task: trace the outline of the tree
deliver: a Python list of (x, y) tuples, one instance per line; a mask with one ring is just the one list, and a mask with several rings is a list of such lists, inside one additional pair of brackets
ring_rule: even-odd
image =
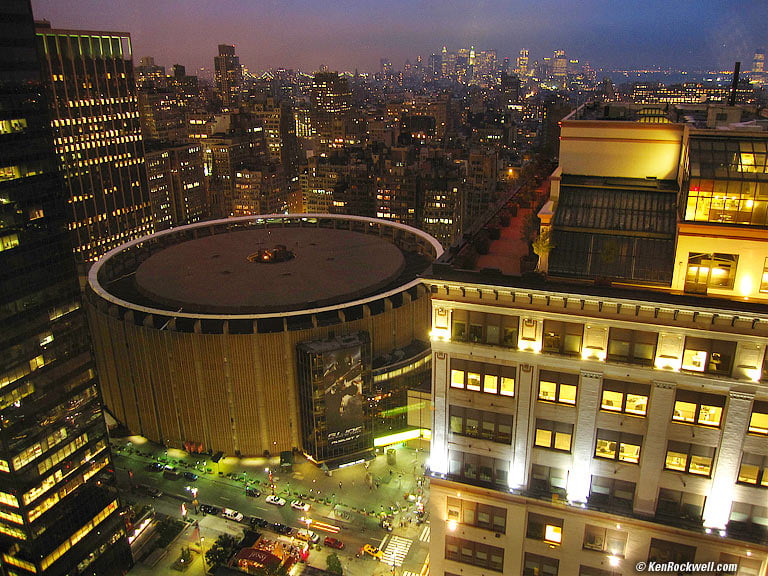
[(327, 570), (332, 574), (343, 575), (343, 568), (340, 561), (338, 555), (335, 553), (331, 553), (327, 558)]
[(532, 246), (535, 254), (539, 257), (536, 269), (536, 271), (545, 273), (547, 270), (547, 258), (549, 253), (554, 247), (551, 236), (551, 228), (544, 228), (538, 235), (532, 243)]

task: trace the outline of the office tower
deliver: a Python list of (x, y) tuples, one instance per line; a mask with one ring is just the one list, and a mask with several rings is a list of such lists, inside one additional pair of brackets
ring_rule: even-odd
[(554, 79), (557, 80), (560, 86), (564, 87), (566, 79), (568, 66), (568, 61), (564, 50), (555, 50), (553, 54), (552, 63), (551, 74)]
[(2, 7), (4, 25), (0, 30), (0, 43), (16, 50), (0, 50), (0, 326), (0, 420), (0, 494), (0, 572), (9, 575), (60, 575), (69, 574), (112, 576), (126, 573), (132, 562), (115, 490), (105, 476), (111, 460), (86, 323), (79, 299), (80, 292), (67, 227), (67, 194), (58, 173), (38, 62), (35, 56), (35, 31), (29, 0), (5, 0)]
[(524, 49), (520, 51), (516, 61), (516, 66), (515, 71), (519, 76), (524, 77), (528, 75), (529, 71), (529, 50)]
[(55, 30), (46, 23), (37, 27), (38, 50), (49, 100), (55, 144), (60, 166), (69, 192), (70, 220), (73, 247), (78, 263), (91, 263), (113, 247), (152, 232), (151, 208), (146, 184), (142, 138), (132, 60), (130, 35), (124, 33), (95, 31)]
[(325, 150), (342, 146), (350, 130), (351, 116), (351, 93), (347, 79), (339, 76), (337, 72), (326, 72), (316, 72), (312, 81), (310, 111), (313, 127), (320, 140), (320, 149)]
[(208, 217), (202, 146), (196, 143), (173, 145), (165, 145), (157, 143), (148, 143), (146, 153), (147, 170), (150, 192), (152, 196), (153, 216), (156, 231), (196, 222)]
[(768, 221), (765, 188), (767, 135), (756, 114), (742, 108), (685, 105), (649, 122), (657, 107), (616, 104), (587, 107), (561, 120), (560, 162), (538, 215), (543, 225), (532, 243), (542, 275), (521, 275), (530, 243), (519, 241), (521, 223), (531, 212), (510, 201), (488, 213), (484, 227), (501, 231), (484, 255), (470, 255), (478, 237), (470, 237), (436, 263), (426, 281), (432, 295), (432, 328), (434, 424), (431, 451), (431, 570), (441, 574), (498, 574), (604, 576), (635, 573), (638, 563), (730, 563), (721, 573), (762, 576), (768, 567), (768, 388), (767, 240), (761, 231)]
[(144, 57), (139, 60), (139, 65), (135, 67), (135, 74), (136, 84), (139, 89), (164, 89), (167, 84), (167, 80), (165, 67), (156, 65), (153, 57)]
[(299, 162), (299, 146), (296, 134), (296, 123), (290, 103), (286, 101), (280, 102), (270, 97), (262, 103), (253, 104), (252, 112), (263, 128), (267, 152), (269, 160), (281, 164), (282, 168), (288, 179), (292, 178), (297, 174)]
[(168, 142), (176, 142), (183, 141), (186, 137), (186, 120), (185, 113), (186, 103), (183, 96), (172, 89), (159, 90), (151, 88), (138, 90), (138, 107), (140, 114), (140, 123), (143, 137), (145, 141), (154, 140)]
[(239, 59), (235, 52), (235, 47), (231, 45), (218, 45), (219, 54), (214, 59), (214, 78), (216, 91), (225, 109), (235, 108), (239, 105), (243, 83), (243, 77), (242, 70)]
[(766, 74), (765, 63), (765, 50), (761, 48), (754, 53), (751, 75), (751, 82), (760, 86), (764, 85), (768, 80), (768, 75)]

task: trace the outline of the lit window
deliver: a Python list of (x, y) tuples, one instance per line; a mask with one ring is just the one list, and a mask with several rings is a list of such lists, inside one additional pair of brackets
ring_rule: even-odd
[(768, 435), (768, 402), (754, 402), (752, 413), (751, 415), (748, 429), (750, 433), (755, 434)]
[(726, 397), (713, 394), (698, 393), (685, 390), (678, 390), (677, 393), (672, 420), (676, 421), (714, 427), (718, 427), (721, 422), (723, 409)]
[(673, 441), (669, 441), (666, 454), (665, 463), (665, 469), (686, 472), (697, 475), (710, 477), (711, 473), (715, 449), (711, 447)]
[(464, 371), (460, 370), (452, 369), (451, 372), (451, 387), (458, 388), (464, 388)]

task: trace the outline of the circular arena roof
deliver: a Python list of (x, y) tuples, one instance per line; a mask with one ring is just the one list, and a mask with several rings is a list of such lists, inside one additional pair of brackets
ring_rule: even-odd
[(111, 251), (95, 264), (89, 273), (89, 285), (94, 292), (114, 304), (151, 313), (171, 313), (175, 316), (243, 316), (284, 314), (298, 311), (305, 312), (383, 296), (387, 292), (398, 292), (412, 285), (442, 251), (434, 238), (414, 228), (379, 220), (349, 216), (321, 215), (278, 215), (216, 220), (176, 228), (130, 242)]

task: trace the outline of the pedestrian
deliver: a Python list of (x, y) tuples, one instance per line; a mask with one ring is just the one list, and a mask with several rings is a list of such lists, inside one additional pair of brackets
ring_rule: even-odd
[(342, 483), (340, 480), (339, 484), (339, 488), (341, 491), (342, 487)]

